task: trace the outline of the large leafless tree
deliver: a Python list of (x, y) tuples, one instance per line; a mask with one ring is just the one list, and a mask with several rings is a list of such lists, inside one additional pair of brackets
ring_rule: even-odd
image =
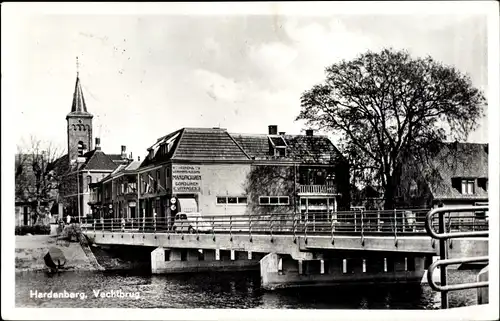
[(34, 219), (44, 218), (48, 211), (47, 205), (56, 200), (60, 181), (59, 177), (54, 169), (54, 163), (61, 155), (60, 151), (51, 143), (45, 143), (32, 136), (30, 142), (23, 146), (18, 146), (15, 161), (15, 194), (16, 200), (30, 203), (32, 206), (32, 211), (35, 215)]
[(385, 49), (380, 52), (367, 52), (350, 61), (341, 61), (326, 68), (326, 80), (303, 93), (301, 100), (301, 111), (297, 119), (306, 121), (306, 125), (333, 132), (339, 136), (342, 149), (352, 161), (356, 161), (357, 170), (368, 175), (365, 177), (376, 178), (385, 191), (385, 208), (394, 207), (394, 197), (397, 180), (393, 175), (394, 171), (407, 155), (418, 157), (422, 152), (435, 150), (441, 142), (453, 140), (465, 140), (470, 132), (477, 127), (479, 119), (483, 116), (486, 103), (483, 93), (473, 85), (468, 75), (462, 73), (453, 67), (442, 64), (430, 57), (414, 58), (406, 51)]

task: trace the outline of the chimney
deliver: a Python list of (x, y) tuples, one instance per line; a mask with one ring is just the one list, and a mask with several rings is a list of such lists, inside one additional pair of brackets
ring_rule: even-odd
[(306, 132), (306, 136), (313, 136), (314, 130), (312, 129), (307, 129)]
[(284, 136), (285, 134), (285, 132), (279, 132), (279, 135)]
[(126, 158), (126, 147), (127, 146), (123, 145), (121, 147), (121, 156), (122, 158)]
[(101, 138), (97, 137), (95, 139), (95, 148), (96, 150), (100, 150), (101, 149), (100, 144), (100, 139)]
[(268, 127), (268, 131), (269, 135), (277, 135), (278, 133), (278, 126), (276, 125), (269, 125)]

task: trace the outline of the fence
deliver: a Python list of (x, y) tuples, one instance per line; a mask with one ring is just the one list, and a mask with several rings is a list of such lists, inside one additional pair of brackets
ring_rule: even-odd
[[(472, 283), (447, 285), (447, 266), (457, 264), (477, 262), (489, 262), (488, 256), (465, 258), (448, 259), (448, 241), (454, 238), (479, 237), (487, 237), (489, 234), (487, 229), (452, 232), (450, 219), (447, 225), (445, 219), (445, 214), (458, 213), (482, 213), (486, 214), (488, 210), (488, 206), (477, 206), (473, 207), (441, 208), (432, 210), (427, 214), (425, 224), (426, 232), (433, 238), (439, 240), (440, 259), (433, 263), (428, 269), (428, 281), (429, 285), (433, 290), (441, 292), (441, 305), (443, 309), (448, 309), (448, 292), (457, 290), (486, 287), (488, 286), (488, 281), (480, 281)], [(440, 285), (436, 284), (433, 279), (433, 274), (438, 267), (440, 267)], [(438, 233), (436, 233), (434, 224), (436, 215), (438, 218)]]
[[(185, 219), (172, 222), (172, 219), (146, 217), (131, 219), (114, 218), (110, 219), (87, 220), (83, 225), (86, 230), (92, 229), (116, 232), (171, 233), (212, 233), (237, 234), (241, 233), (250, 234), (301, 234), (306, 235), (311, 234), (326, 235), (330, 234), (367, 236), (372, 235), (427, 235), (425, 227), (427, 210), (408, 210), (375, 211), (355, 211), (304, 213), (267, 214), (233, 215), (187, 215)], [(462, 215), (458, 216), (448, 215), (445, 219), (448, 230), (460, 232), (488, 230), (487, 214), (479, 220), (476, 215)], [(431, 219), (431, 226), (436, 229), (438, 225), (438, 219)]]

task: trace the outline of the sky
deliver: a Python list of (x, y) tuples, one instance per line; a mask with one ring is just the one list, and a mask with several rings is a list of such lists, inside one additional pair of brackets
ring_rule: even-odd
[[(202, 15), (33, 15), (19, 29), (15, 48), (19, 65), (14, 85), (16, 89), (15, 108), (17, 144), (25, 144), (32, 135), (44, 141), (53, 143), (65, 152), (67, 148), (65, 115), (70, 112), (76, 77), (76, 57), (79, 56), (79, 74), (88, 111), (94, 115), (93, 123), (94, 137), (100, 137), (102, 149), (108, 153), (119, 153), (121, 144), (127, 146), (127, 151), (143, 158), (147, 153), (146, 149), (160, 137), (181, 127), (221, 127), (236, 133), (267, 133), (267, 126), (275, 123), (280, 131), (299, 135), (305, 128), (304, 123), (294, 121), (300, 110), (300, 97), (303, 92), (325, 79), (324, 68), (343, 59), (350, 59), (369, 49), (376, 51), (386, 47), (409, 50), (414, 57), (429, 55), (470, 75), (474, 85), (488, 93), (487, 26), (485, 17), (480, 15), (330, 15), (306, 16), (285, 14), (251, 15), (238, 14)], [(468, 139), (472, 142), (487, 142), (487, 120), (482, 119), (479, 127)]]

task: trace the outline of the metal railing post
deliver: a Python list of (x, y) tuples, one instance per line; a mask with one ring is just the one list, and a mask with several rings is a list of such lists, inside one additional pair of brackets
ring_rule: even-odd
[(305, 244), (307, 244), (308, 240), (307, 230), (308, 228), (308, 215), (306, 215), (304, 225), (304, 230), (305, 240)]
[[(447, 260), (447, 239), (440, 239), (439, 242), (440, 260)], [(447, 266), (442, 266), (440, 270), (440, 275), (441, 279), (440, 280), (442, 286), (446, 286), (447, 282)], [(443, 309), (448, 309), (448, 291), (441, 291), (441, 304)], [(446, 233), (445, 226), (444, 215), (439, 215), (439, 233), (442, 234)]]
[(294, 211), (292, 225), (293, 233), (294, 243), (298, 242), (297, 241), (296, 231), (297, 227), (297, 222), (296, 217), (297, 213), (295, 212)]
[(250, 242), (254, 241), (253, 240), (252, 235), (252, 213), (250, 213), (249, 216), (249, 232)]
[(216, 238), (215, 235), (215, 218), (213, 215), (211, 219), (212, 223), (211, 221), (212, 225), (212, 232), (213, 240), (214, 242)]
[(111, 232), (113, 232), (113, 220), (115, 219), (111, 218)]
[(362, 209), (360, 213), (361, 225), (361, 242), (363, 246), (364, 244), (364, 214)]
[(96, 225), (96, 221), (94, 218), (93, 229), (93, 230), (95, 234)]
[(199, 217), (196, 217), (196, 230), (197, 240), (199, 240)]
[(335, 221), (332, 217), (331, 220), (331, 227), (330, 225), (331, 231), (331, 243), (333, 246), (334, 242), (334, 233), (335, 225)]
[(271, 213), (270, 218), (270, 229), (271, 243), (273, 240), (273, 216)]
[(380, 210), (377, 210), (377, 232), (380, 232)]
[[(447, 285), (447, 272), (446, 267), (449, 265), (472, 262), (488, 262), (488, 256), (469, 258), (465, 258), (447, 259), (448, 255), (448, 241), (454, 238), (488, 236), (490, 232), (458, 232), (452, 233), (446, 231), (445, 214), (453, 212), (462, 212), (488, 210), (488, 206), (476, 206), (472, 207), (440, 208), (433, 209), (426, 214), (425, 227), (428, 235), (435, 239), (439, 240), (439, 260), (430, 265), (428, 269), (428, 280), (430, 287), (434, 290), (441, 292), (441, 304), (443, 309), (447, 309), (449, 305), (448, 296), (448, 291), (482, 287), (488, 287), (488, 281), (472, 283)], [(441, 285), (437, 286), (433, 280), (433, 271), (440, 266)], [(439, 234), (433, 229), (433, 216), (438, 214), (438, 226)]]
[(153, 218), (153, 223), (154, 233), (156, 233), (156, 222), (157, 224), (156, 219), (156, 215), (154, 215)]
[(230, 215), (229, 218), (229, 225), (230, 225), (229, 227), (230, 237), (231, 242), (233, 238), (232, 235), (232, 215)]

